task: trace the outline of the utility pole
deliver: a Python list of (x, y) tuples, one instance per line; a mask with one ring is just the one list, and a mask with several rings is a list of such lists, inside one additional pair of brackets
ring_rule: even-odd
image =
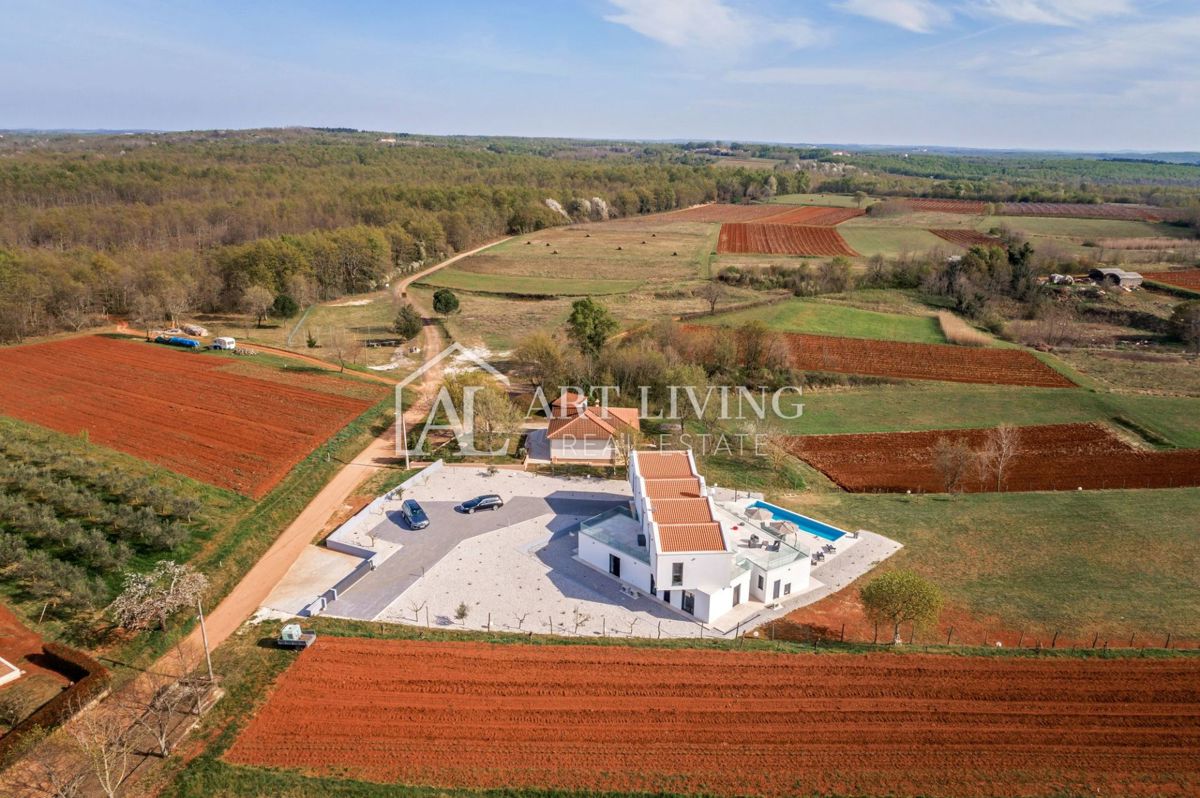
[(410, 469), (410, 456), (407, 444), (407, 436), (405, 416), (405, 411), (403, 403), (402, 394), (403, 389), (401, 387), (400, 392), (401, 401), (398, 409), (399, 435), (398, 444), (402, 443), (404, 452), (405, 468), (406, 471)]
[(214, 683), (215, 679), (212, 665), (205, 620), (200, 600), (198, 598), (197, 603), (198, 614), (206, 662), (209, 681), (210, 685)]

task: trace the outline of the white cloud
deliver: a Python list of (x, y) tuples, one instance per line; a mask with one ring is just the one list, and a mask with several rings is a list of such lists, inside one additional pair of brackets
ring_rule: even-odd
[(811, 25), (803, 18), (771, 19), (742, 11), (720, 0), (609, 0), (619, 11), (605, 16), (606, 21), (625, 26), (642, 35), (675, 48), (742, 49), (754, 44), (769, 42), (782, 42), (796, 48), (812, 45), (816, 37)]
[(1016, 22), (1065, 26), (1075, 26), (1106, 17), (1134, 14), (1135, 9), (1131, 0), (975, 0), (975, 9)]
[(1124, 84), (1135, 80), (1166, 79), (1173, 83), (1187, 81), (1200, 91), (1200, 16), (1131, 24), (1112, 25), (1105, 29), (1059, 36), (1050, 41), (1017, 53), (994, 66), (998, 73), (1060, 84), (1075, 81), (1085, 81), (1100, 86), (1100, 82)]
[(847, 12), (893, 25), (915, 33), (929, 33), (936, 27), (950, 21), (951, 13), (931, 0), (846, 0), (838, 7)]

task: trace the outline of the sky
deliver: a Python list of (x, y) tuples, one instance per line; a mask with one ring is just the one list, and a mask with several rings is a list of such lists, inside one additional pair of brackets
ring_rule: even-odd
[(416, 133), (918, 145), (1098, 151), (1200, 150), (1200, 0), (477, 0), (337, 0), (113, 0), (104, 3), (79, 0), (0, 1), (0, 129), (219, 129), (312, 125)]

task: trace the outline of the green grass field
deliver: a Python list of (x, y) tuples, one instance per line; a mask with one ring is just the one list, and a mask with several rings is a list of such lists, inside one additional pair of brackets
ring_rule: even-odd
[(908, 253), (923, 253), (936, 248), (947, 250), (961, 251), (961, 248), (932, 234), (925, 229), (897, 226), (892, 227), (856, 226), (853, 220), (838, 227), (838, 231), (846, 241), (860, 256), (867, 257), (878, 255), (892, 257)]
[(984, 232), (997, 227), (1006, 227), (1014, 231), (1033, 237), (1092, 240), (1097, 241), (1108, 238), (1146, 238), (1151, 237), (1184, 238), (1190, 237), (1190, 231), (1181, 227), (1137, 221), (1040, 217), (993, 216), (984, 218), (976, 228)]
[(828, 434), (989, 427), (1004, 423), (1027, 425), (1100, 421), (1123, 417), (1173, 445), (1184, 448), (1200, 448), (1200, 398), (1074, 390), (930, 383), (810, 390), (801, 400), (805, 406), (801, 417), (788, 423), (790, 430), (798, 434)]
[(1196, 518), (1200, 518), (1200, 489), (1161, 490), (919, 496), (850, 494), (831, 492), (808, 494), (791, 503), (796, 509), (850, 529), (865, 528), (900, 541), (906, 547), (888, 561), (888, 567), (911, 567), (934, 581), (944, 593), (948, 604), (968, 610), (975, 617), (997, 619), (1013, 630), (1026, 629), (1046, 639), (1056, 628), (1072, 636), (1097, 634), (1126, 639), (1133, 633), (1161, 641), (1167, 632), (1194, 640), (1200, 636), (1200, 592), (1194, 577), (1200, 567), (1200, 549), (1195, 544)]
[(754, 320), (764, 322), (771, 330), (873, 339), (917, 342), (922, 343), (946, 343), (936, 319), (929, 316), (911, 316), (870, 311), (811, 299), (796, 299), (776, 304), (704, 318), (698, 323), (735, 326)]
[(641, 285), (640, 281), (595, 279), (530, 277), (460, 271), (451, 267), (437, 272), (419, 281), (418, 285), (436, 288), (440, 287), (479, 293), (504, 294), (524, 296), (599, 296), (628, 293)]

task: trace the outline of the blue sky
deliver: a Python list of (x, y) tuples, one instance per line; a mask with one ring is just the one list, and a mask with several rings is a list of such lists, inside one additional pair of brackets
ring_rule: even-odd
[(1063, 149), (1200, 149), (1200, 2), (1193, 0), (593, 0), (393, 2), (280, 0), (151, 0), (0, 2), (4, 45), (0, 52), (0, 127), (198, 129), (323, 124), (405, 132), (912, 144)]

